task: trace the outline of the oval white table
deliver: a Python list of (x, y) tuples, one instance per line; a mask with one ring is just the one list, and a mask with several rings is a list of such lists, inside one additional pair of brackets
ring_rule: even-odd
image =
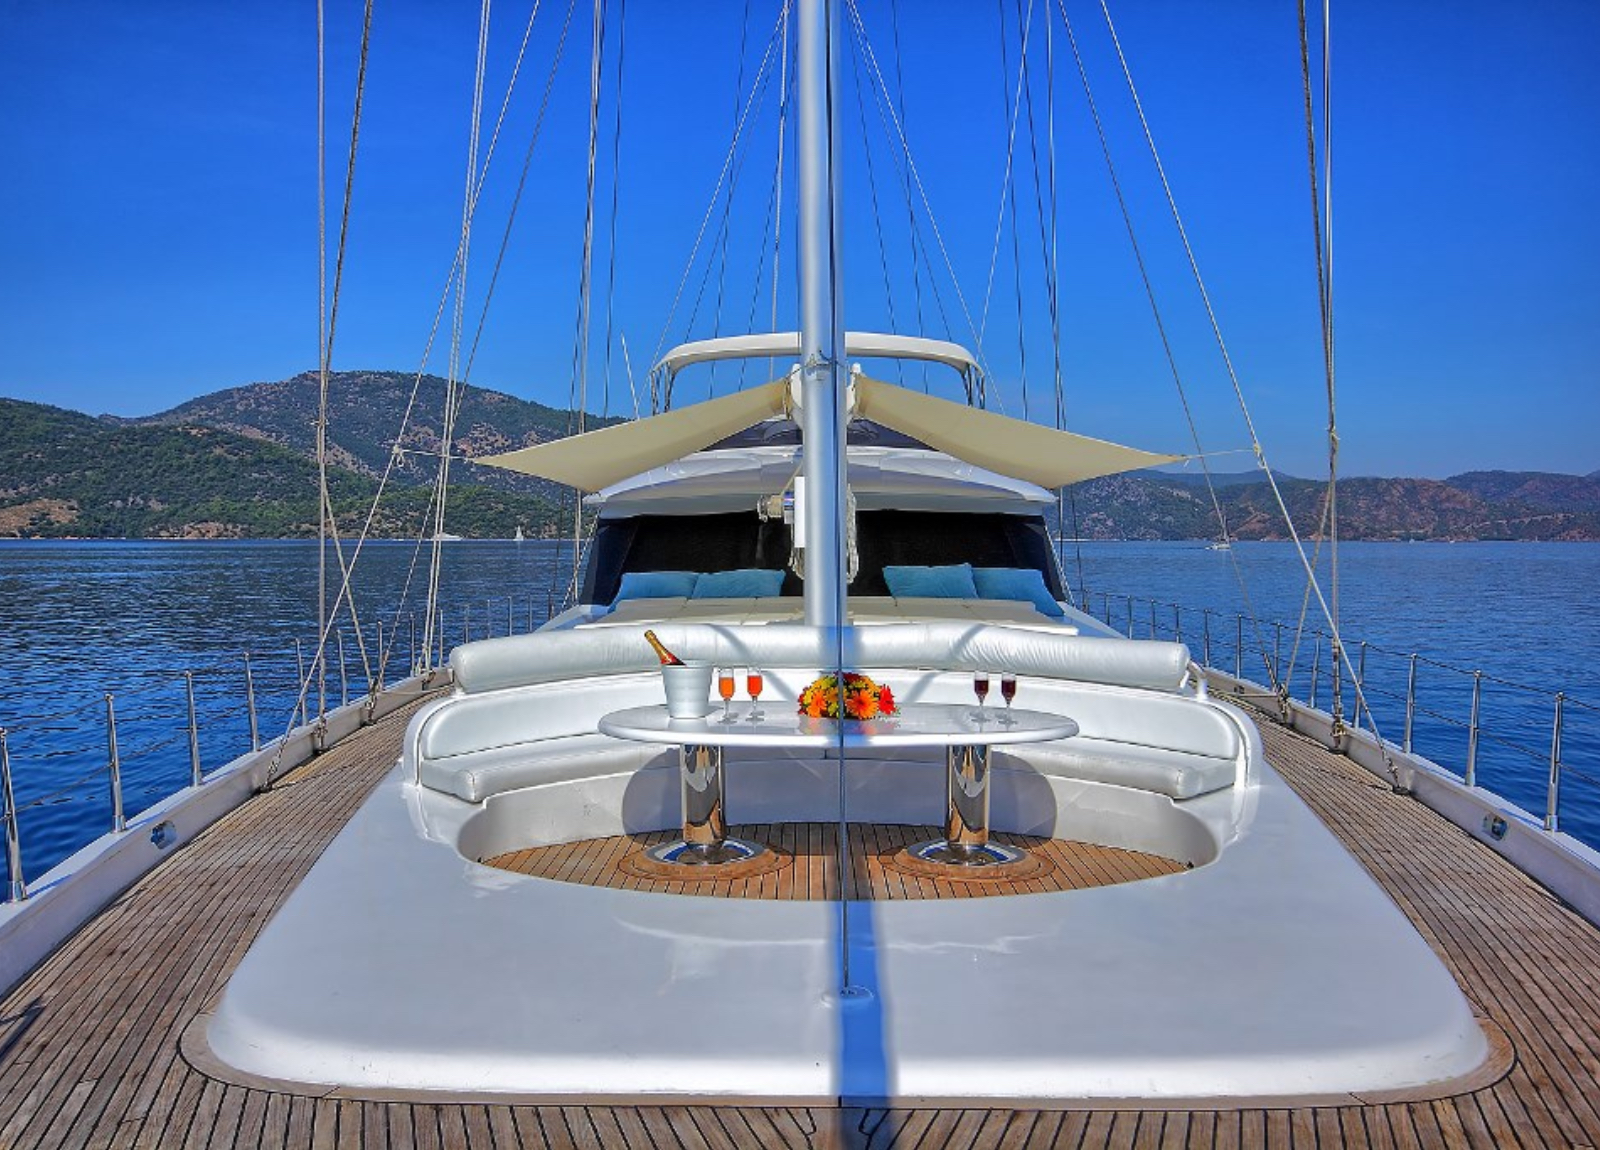
[(712, 865), (752, 858), (764, 849), (759, 845), (726, 837), (723, 774), (724, 747), (946, 747), (948, 808), (944, 839), (918, 845), (911, 851), (926, 860), (964, 866), (983, 866), (1015, 861), (1019, 852), (989, 841), (989, 771), (991, 746), (1055, 740), (1078, 734), (1078, 723), (1065, 716), (1021, 709), (977, 708), (973, 705), (905, 704), (892, 716), (863, 721), (843, 721), (808, 718), (773, 700), (755, 720), (745, 711), (733, 710), (734, 722), (723, 723), (720, 710), (702, 718), (675, 719), (660, 705), (621, 710), (604, 716), (597, 727), (601, 733), (624, 739), (679, 746), (683, 838), (650, 852), (657, 860), (688, 865)]

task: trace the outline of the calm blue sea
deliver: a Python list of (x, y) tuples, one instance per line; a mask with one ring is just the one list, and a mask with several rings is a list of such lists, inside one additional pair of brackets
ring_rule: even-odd
[[(183, 786), (190, 775), (185, 670), (193, 672), (202, 767), (209, 772), (249, 747), (244, 655), (249, 652), (262, 741), (281, 734), (294, 720), (298, 639), (309, 662), (315, 641), (316, 544), (304, 542), (29, 542), (0, 542), (0, 656), (11, 671), (0, 684), (0, 726), (6, 727), (22, 828), (24, 874), (34, 878), (110, 826), (106, 698), (111, 693), (129, 815)], [(1400, 741), (1411, 654), (1418, 654), (1414, 748), (1460, 773), (1466, 763), (1474, 670), (1481, 671), (1478, 779), (1538, 815), (1544, 815), (1556, 691), (1564, 691), (1561, 828), (1600, 847), (1600, 689), (1594, 678), (1600, 659), (1600, 544), (1345, 544), (1341, 550), (1341, 616), (1353, 663), (1363, 658), (1367, 693), (1382, 735)], [(1066, 543), (1062, 570), (1093, 612), (1125, 632), (1183, 638), (1200, 657), (1209, 637), (1211, 662), (1265, 682), (1267, 659), (1276, 660), (1301, 698), (1309, 696), (1315, 655), (1319, 704), (1330, 702), (1328, 646), (1308, 633), (1297, 652), (1293, 638), (1306, 584), (1299, 560), (1287, 544), (1242, 543), (1223, 553), (1196, 543)], [(465, 541), (445, 547), (444, 642), (524, 631), (545, 619), (572, 575), (571, 544)], [(364, 642), (375, 663), (380, 627), (390, 654), (386, 680), (403, 678), (420, 637), (427, 562), (412, 543), (369, 543), (354, 589)], [(330, 706), (364, 691), (368, 675), (349, 623), (330, 652), (325, 690)], [(1240, 613), (1262, 622), (1244, 624), (1244, 649), (1236, 657)], [(1313, 602), (1309, 628), (1322, 626)], [(1346, 713), (1356, 705), (1346, 683)]]

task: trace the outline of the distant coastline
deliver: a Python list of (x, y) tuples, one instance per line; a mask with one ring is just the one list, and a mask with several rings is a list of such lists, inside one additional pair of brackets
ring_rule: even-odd
[[(317, 471), (313, 456), (318, 379), (309, 372), (290, 379), (218, 391), (141, 420), (104, 417), (0, 398), (0, 539), (163, 540), (294, 540), (317, 535)], [(1476, 470), (1442, 480), (1358, 477), (1339, 481), (1340, 538), (1351, 541), (1600, 541), (1600, 476)], [(372, 528), (380, 539), (415, 540), (432, 520), (432, 469), (442, 443), (427, 419), (416, 421), (398, 446), (389, 438), (411, 396), (412, 374), (368, 371), (335, 373), (330, 380), (330, 492), (342, 532), (359, 532), (386, 469), (390, 483)], [(1058, 531), (1067, 538), (1100, 541), (1216, 541), (1225, 535), (1216, 513), (1220, 505), (1228, 539), (1242, 543), (1289, 538), (1273, 491), (1259, 471), (1212, 474), (1216, 502), (1200, 474), (1145, 471), (1093, 480), (1069, 489)], [(471, 465), (470, 457), (560, 438), (580, 425), (575, 413), (530, 403), (502, 393), (467, 387), (452, 449), (467, 460), (451, 490), (446, 522), (449, 532), (470, 539), (569, 538), (574, 504), (571, 491), (541, 480)], [(1277, 486), (1302, 538), (1315, 539), (1322, 523), (1326, 484), (1276, 473)], [(445, 380), (424, 376), (416, 411), (442, 410)], [(591, 429), (619, 420), (586, 415), (582, 424)]]

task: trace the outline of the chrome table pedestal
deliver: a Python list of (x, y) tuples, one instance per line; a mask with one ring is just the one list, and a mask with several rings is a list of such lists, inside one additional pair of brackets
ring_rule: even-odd
[(748, 860), (764, 853), (767, 849), (760, 844), (727, 837), (726, 828), (723, 750), (721, 746), (687, 743), (679, 746), (683, 838), (646, 851), (647, 856), (655, 861), (685, 866), (711, 866)]
[(925, 861), (964, 867), (984, 867), (1016, 862), (1024, 856), (1018, 849), (990, 842), (990, 746), (985, 743), (947, 746), (947, 810), (944, 839), (917, 844), (907, 849), (909, 854)]

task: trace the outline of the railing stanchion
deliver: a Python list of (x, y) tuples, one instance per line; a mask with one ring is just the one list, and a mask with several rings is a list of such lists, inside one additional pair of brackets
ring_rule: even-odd
[(384, 687), (384, 675), (387, 658), (387, 651), (384, 645), (384, 630), (382, 620), (378, 619), (376, 623), (376, 659), (373, 665), (376, 677), (375, 681), (369, 676), (367, 692), (369, 697), (381, 692)]
[(1156, 603), (1154, 599), (1149, 600), (1149, 619), (1150, 637), (1153, 641), (1157, 638)]
[(1282, 680), (1282, 640), (1283, 624), (1278, 620), (1275, 624), (1275, 637), (1272, 676), (1278, 685), (1285, 685)]
[(532, 633), (535, 629), (535, 599), (534, 595), (530, 593), (528, 600), (527, 615), (527, 632)]
[(123, 802), (117, 734), (113, 695), (107, 692), (105, 699), (107, 734), (108, 767), (112, 812), (112, 832), (119, 833), (125, 831), (126, 825), (123, 808)]
[(187, 735), (191, 772), (191, 785), (196, 788), (202, 786), (202, 772), (198, 736), (198, 724), (194, 690), (193, 671), (184, 671), (187, 708)]
[(409, 617), (408, 663), (414, 676), (421, 670), (417, 661), (417, 622), (414, 610)]
[(444, 609), (441, 605), (437, 610), (437, 621), (436, 632), (438, 637), (437, 648), (438, 646), (437, 657), (438, 664), (442, 667), (445, 661), (445, 653), (446, 647), (444, 635), (444, 624), (445, 620)]
[(492, 598), (486, 598), (485, 607), (485, 639), (492, 638), (492, 623), (493, 617)]
[(514, 597), (511, 595), (507, 595), (507, 636), (514, 634)]
[(260, 743), (257, 708), (252, 666), (249, 652), (244, 652), (244, 664), (247, 710), (251, 747), (252, 751), (259, 751)]
[(303, 727), (307, 725), (308, 719), (306, 701), (309, 687), (306, 677), (302, 641), (297, 637), (294, 642), (300, 688), (299, 693), (299, 725)]
[[(1355, 718), (1355, 726), (1359, 728), (1361, 724), (1365, 695), (1365, 667), (1368, 644), (1364, 639), (1360, 644), (1355, 683), (1357, 695)], [(1370, 719), (1370, 708), (1367, 715)]]
[(1127, 637), (1131, 639), (1134, 637), (1134, 601), (1132, 595), (1127, 595)]
[(1211, 612), (1211, 608), (1204, 608), (1202, 617), (1203, 629), (1202, 641), (1203, 647), (1203, 660), (1207, 668), (1211, 667), (1212, 662), (1211, 643), (1211, 637), (1209, 619)]
[(1406, 754), (1412, 753), (1414, 719), (1416, 706), (1416, 685), (1418, 658), (1416, 652), (1410, 655), (1405, 708), (1405, 717), (1402, 748)]
[(18, 815), (14, 795), (8, 744), (8, 731), (0, 726), (0, 789), (3, 793), (3, 815), (6, 825), (6, 846), (9, 877), (9, 900), (15, 902), (26, 900), (28, 896), (22, 868)]
[(1241, 612), (1237, 617), (1234, 678), (1242, 680), (1242, 659), (1244, 628), (1244, 619)]
[(1111, 602), (1112, 594), (1108, 591), (1103, 593), (1103, 609), (1104, 621), (1107, 627), (1111, 627)]
[(463, 645), (472, 642), (470, 618), (470, 603), (463, 603), (462, 608), (462, 631)]
[(1555, 697), (1555, 705), (1547, 793), (1547, 808), (1544, 820), (1544, 829), (1553, 833), (1559, 831), (1559, 810), (1562, 736), (1564, 701), (1564, 692), (1558, 692)]
[(1172, 604), (1174, 615), (1174, 640), (1179, 643), (1183, 643), (1183, 638), (1181, 618), (1181, 608), (1178, 603)]
[(1481, 693), (1483, 675), (1481, 670), (1474, 670), (1473, 675), (1473, 684), (1469, 728), (1469, 741), (1464, 779), (1464, 784), (1469, 788), (1476, 787), (1476, 768), (1479, 745)]
[(340, 675), (340, 703), (341, 707), (348, 705), (348, 673), (342, 627), (335, 629), (336, 645)]
[(1320, 668), (1321, 638), (1319, 634), (1314, 641), (1313, 654), (1310, 669), (1309, 707), (1313, 710), (1317, 709), (1318, 699), (1318, 681)]

